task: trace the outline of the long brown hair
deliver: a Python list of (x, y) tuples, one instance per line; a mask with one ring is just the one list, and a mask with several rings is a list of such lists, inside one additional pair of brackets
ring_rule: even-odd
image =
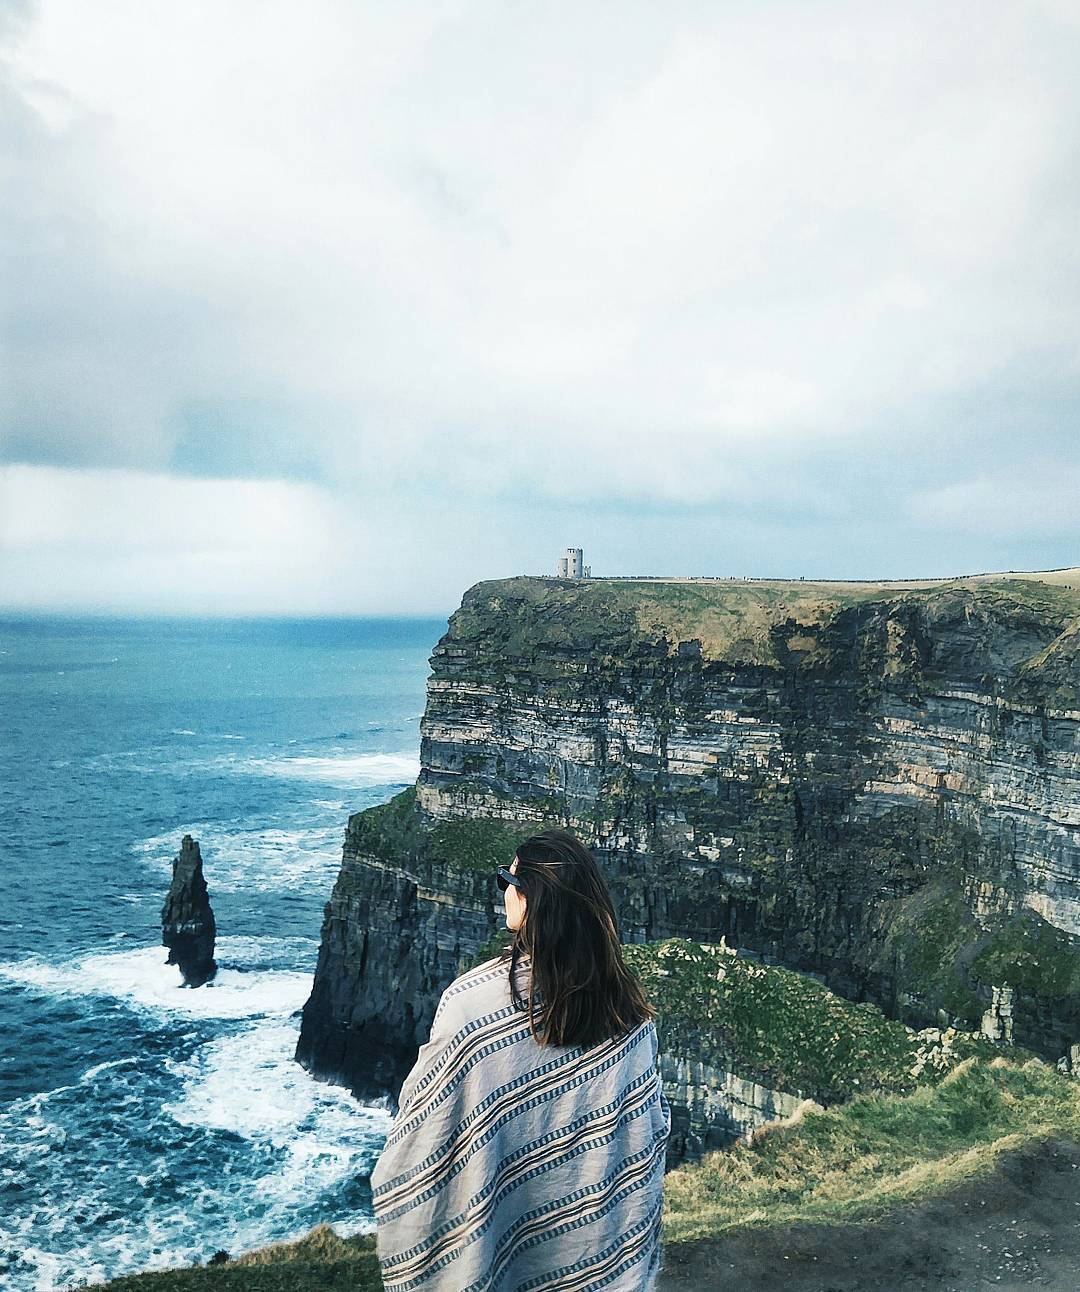
[[(517, 870), (527, 904), (524, 919), (500, 959), (508, 961), (512, 1000), (519, 1009), (528, 1009), (531, 1033), (540, 1044), (592, 1046), (624, 1034), (655, 1016), (658, 1011), (648, 1002), (638, 981), (623, 962), (618, 925), (606, 881), (590, 851), (568, 830), (550, 829), (528, 838), (516, 848)], [(526, 952), (530, 958), (527, 1006), (519, 991), (516, 972), (519, 959)], [(541, 998), (536, 1009), (532, 1005), (537, 992)]]

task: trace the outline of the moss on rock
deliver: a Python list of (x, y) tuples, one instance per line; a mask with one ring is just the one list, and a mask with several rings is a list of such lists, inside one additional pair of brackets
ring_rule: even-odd
[(428, 857), (454, 869), (489, 874), (501, 865), (509, 868), (517, 848), (529, 835), (559, 825), (558, 821), (527, 821), (498, 817), (469, 817), (438, 821), (432, 827), (425, 846)]
[[(925, 1063), (927, 1037), (886, 1016), (872, 1003), (851, 1003), (808, 976), (777, 966), (746, 960), (724, 944), (701, 944), (673, 937), (657, 942), (624, 946), (624, 958), (659, 1011), (657, 1023), (662, 1048), (756, 1080), (771, 1087), (833, 1103), (869, 1089), (903, 1090), (936, 1078), (941, 1068)], [(968, 1051), (992, 1055), (1003, 1051), (986, 1038), (952, 1033), (949, 1047), (958, 1058)]]
[(350, 817), (349, 827), (355, 839), (358, 850), (385, 861), (393, 862), (401, 860), (419, 847), (424, 836), (417, 811), (417, 794), (415, 786), (410, 786), (384, 803), (366, 809)]
[(1080, 939), (1050, 924), (1035, 911), (1023, 907), (992, 934), (972, 960), (971, 971), (980, 981), (991, 986), (1011, 985), (1048, 1000), (1080, 996)]

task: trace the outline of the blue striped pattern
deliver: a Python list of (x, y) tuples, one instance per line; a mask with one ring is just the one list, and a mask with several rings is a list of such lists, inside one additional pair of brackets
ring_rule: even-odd
[[(672, 1116), (657, 1069), (657, 1034), (652, 1022), (592, 1047), (540, 1046), (533, 1040), (526, 1017), (511, 1002), (507, 964), (490, 961), (457, 978), (441, 996), (428, 1040), (401, 1088), (397, 1113), (371, 1179), (381, 1273), (389, 1292), (652, 1292), (662, 1263), (661, 1223), (663, 1167)], [(528, 958), (519, 961), (520, 992), (527, 994)]]

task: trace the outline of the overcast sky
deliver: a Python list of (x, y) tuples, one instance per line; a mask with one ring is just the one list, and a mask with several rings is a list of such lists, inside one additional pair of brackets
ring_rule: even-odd
[(582, 546), (594, 573), (897, 578), (1080, 565), (1080, 5), (1073, 0), (818, 3), (814, 0), (368, 3), (346, 0), (0, 0), (3, 183), (0, 195), (0, 606), (183, 613), (449, 613), (477, 579), (554, 572), (567, 545)]

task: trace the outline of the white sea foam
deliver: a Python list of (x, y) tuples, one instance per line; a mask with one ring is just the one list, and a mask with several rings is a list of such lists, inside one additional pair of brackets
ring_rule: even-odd
[(212, 740), (246, 740), (246, 736), (242, 734), (209, 732), (204, 733), (196, 729), (176, 728), (170, 730), (170, 734), (185, 736), (201, 736), (205, 739)]
[(385, 1109), (359, 1103), (342, 1088), (315, 1081), (294, 1059), (298, 1032), (294, 1020), (269, 1019), (200, 1047), (191, 1058), (169, 1068), (185, 1081), (181, 1097), (163, 1110), (182, 1125), (223, 1130), (286, 1150), (296, 1166), (312, 1166), (336, 1175), (343, 1167), (355, 1174), (361, 1170), (361, 1160), (387, 1131), (391, 1118)]
[(312, 886), (322, 891), (331, 880), (340, 864), (343, 827), (340, 823), (289, 829), (265, 828), (240, 828), (218, 822), (191, 822), (132, 844), (132, 851), (161, 867), (164, 874), (177, 850), (177, 837), (181, 830), (198, 838), (205, 865), (205, 875), (212, 901), (214, 891), (264, 891), (285, 888), (292, 890)]
[(125, 1058), (102, 1062), (91, 1067), (80, 1078), (80, 1083), (88, 1083), (92, 1081), (104, 1072), (120, 1067), (134, 1064), (138, 1061), (135, 1056), (129, 1056)]
[(411, 752), (393, 754), (380, 753), (366, 754), (351, 754), (333, 757), (303, 755), (283, 758), (253, 758), (236, 764), (236, 770), (289, 779), (313, 780), (329, 784), (338, 784), (356, 787), (410, 783), (416, 780), (420, 770), (419, 759)]
[[(83, 764), (86, 770), (111, 775), (119, 769), (125, 774), (137, 773), (144, 774), (154, 774), (160, 771), (160, 752), (151, 748), (105, 752), (86, 757)], [(136, 759), (142, 760), (138, 762), (127, 761)]]
[[(0, 1111), (0, 1159), (7, 1173), (31, 1174), (54, 1205), (16, 1206), (0, 1216), (0, 1249), (16, 1255), (19, 1288), (50, 1292), (128, 1273), (182, 1267), (205, 1259), (216, 1246), (236, 1253), (305, 1235), (318, 1221), (329, 1221), (343, 1235), (371, 1232), (375, 1225), (356, 1206), (351, 1182), (370, 1173), (390, 1123), (390, 1113), (360, 1105), (343, 1090), (315, 1082), (291, 1059), (297, 1036), (294, 1023), (267, 1019), (205, 1045), (184, 1062), (166, 1061), (170, 1084), (180, 1079), (176, 1097), (162, 1105), (147, 1089), (140, 1097), (139, 1071), (126, 1075), (124, 1091), (140, 1100), (141, 1132), (168, 1150), (145, 1160), (145, 1168), (126, 1174), (109, 1155), (117, 1151), (119, 1129), (107, 1113), (100, 1122), (101, 1140), (86, 1125), (87, 1108), (57, 1091)], [(117, 1106), (108, 1063), (96, 1067), (101, 1107)], [(212, 1155), (217, 1167), (202, 1178), (189, 1172), (192, 1156)], [(244, 1142), (222, 1142), (219, 1131)]]
[[(309, 800), (317, 823), (283, 828), (250, 827), (246, 822), (187, 821), (133, 844), (132, 851), (165, 870), (177, 853), (179, 836), (188, 832), (199, 840), (206, 865), (206, 878), (211, 892), (316, 888), (321, 891), (331, 882), (340, 864), (344, 824), (340, 819), (330, 823), (318, 819), (322, 813), (343, 813), (349, 805), (344, 799), (323, 797)], [(208, 761), (205, 766), (237, 773), (306, 780), (314, 784), (345, 785), (355, 789), (413, 783), (419, 773), (419, 761), (412, 753), (375, 753), (340, 757), (306, 756), (244, 759), (222, 756)]]
[(212, 822), (187, 822), (131, 845), (133, 853), (149, 859), (164, 872), (178, 851), (177, 838), (186, 833), (198, 839), (211, 900), (215, 892), (237, 893), (254, 889), (260, 893), (282, 889), (294, 891), (314, 885), (321, 889), (333, 878), (341, 861), (342, 823), (286, 829), (266, 828), (243, 828), (230, 823)]
[(273, 966), (284, 958), (293, 964), (298, 957), (316, 953), (319, 946), (319, 937), (294, 935), (286, 937), (265, 936), (227, 935), (218, 937), (216, 941), (216, 954), (219, 961), (223, 959), (247, 968), (259, 966)]
[(214, 981), (197, 989), (183, 988), (178, 967), (166, 964), (167, 949), (153, 946), (126, 951), (91, 954), (60, 964), (34, 959), (0, 962), (0, 980), (52, 995), (112, 997), (145, 1012), (196, 1018), (234, 1019), (267, 1015), (286, 1016), (301, 1008), (310, 993), (312, 974), (277, 970), (248, 971), (221, 963)]

